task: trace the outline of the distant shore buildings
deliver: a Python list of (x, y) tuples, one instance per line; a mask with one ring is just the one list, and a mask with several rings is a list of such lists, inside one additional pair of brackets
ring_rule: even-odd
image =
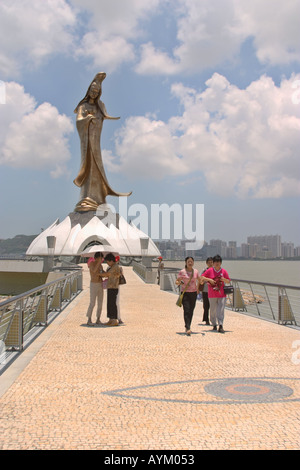
[[(281, 242), (281, 235), (255, 236), (247, 236), (247, 242), (238, 246), (237, 241), (224, 241), (220, 239), (212, 239), (208, 242), (204, 242), (202, 249), (190, 252), (186, 251), (186, 245), (188, 241), (193, 242), (193, 240), (153, 240), (154, 244), (156, 245), (164, 259), (175, 260), (182, 260), (190, 253), (196, 260), (204, 260), (208, 257), (219, 253), (223, 259), (262, 259), (300, 259), (300, 246), (296, 246), (291, 242)], [(18, 235), (12, 239), (0, 240), (0, 258), (20, 258), (25, 257), (26, 250), (31, 242), (36, 236)]]
[[(204, 242), (203, 248), (190, 254), (196, 259), (205, 259), (216, 254), (220, 254), (225, 259), (258, 259), (262, 260), (275, 259), (291, 259), (300, 257), (300, 247), (295, 247), (293, 242), (281, 242), (281, 235), (247, 236), (247, 242), (238, 246), (236, 241), (225, 241), (218, 239), (213, 239), (208, 242)], [(187, 241), (157, 241), (155, 242), (159, 249), (164, 259), (183, 259), (186, 255), (185, 245)]]

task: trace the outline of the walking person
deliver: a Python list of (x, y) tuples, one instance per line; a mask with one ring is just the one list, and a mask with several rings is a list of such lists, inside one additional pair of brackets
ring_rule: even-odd
[[(207, 324), (205, 325), (209, 325), (209, 311), (210, 305), (208, 295), (208, 284), (204, 282), (204, 286), (202, 291), (203, 309), (203, 320), (201, 320)], [(209, 256), (206, 260), (206, 263), (207, 267), (203, 270), (201, 275), (209, 268), (213, 266), (213, 258)]]
[(185, 268), (180, 271), (177, 278), (176, 284), (181, 286), (181, 292), (184, 292), (182, 303), (183, 307), (184, 315), (185, 330), (187, 335), (190, 336), (191, 334), (191, 326), (195, 305), (196, 305), (197, 295), (199, 292), (198, 286), (200, 281), (200, 276), (198, 270), (194, 268), (194, 257), (185, 257)]
[(110, 320), (104, 325), (109, 326), (117, 326), (119, 323), (118, 319), (117, 300), (118, 290), (119, 286), (120, 268), (115, 257), (112, 253), (108, 253), (104, 259), (110, 268), (108, 272), (100, 274), (101, 277), (108, 277), (107, 288), (107, 316)]
[(103, 298), (103, 291), (102, 280), (99, 274), (103, 271), (102, 263), (103, 259), (103, 255), (101, 252), (97, 252), (92, 259), (88, 261), (88, 265), (90, 273), (90, 301), (86, 316), (87, 316), (87, 326), (94, 326), (92, 319), (92, 315), (94, 307), (97, 300), (96, 324), (101, 324), (100, 317), (101, 317)]
[(205, 271), (201, 277), (202, 280), (208, 283), (208, 294), (210, 305), (210, 319), (213, 326), (213, 330), (217, 330), (217, 324), (219, 327), (218, 332), (224, 333), (223, 325), (224, 321), (224, 315), (226, 299), (226, 295), (224, 292), (224, 283), (229, 283), (230, 279), (227, 271), (221, 267), (222, 263), (222, 259), (220, 255), (213, 256), (213, 266)]

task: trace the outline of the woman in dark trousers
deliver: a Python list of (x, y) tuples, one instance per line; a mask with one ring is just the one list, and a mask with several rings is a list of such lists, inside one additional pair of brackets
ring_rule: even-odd
[(181, 292), (185, 291), (183, 297), (183, 302), (182, 300), (184, 315), (184, 320), (186, 333), (189, 337), (191, 334), (191, 324), (196, 303), (197, 297), (199, 290), (198, 288), (200, 280), (200, 276), (198, 270), (194, 268), (194, 259), (191, 257), (187, 257), (185, 260), (185, 268), (180, 271), (177, 279), (176, 284), (181, 286)]
[(119, 323), (117, 316), (118, 312), (117, 307), (117, 298), (119, 285), (120, 269), (115, 257), (111, 252), (105, 256), (104, 260), (110, 268), (108, 272), (99, 275), (102, 277), (108, 277), (107, 290), (107, 316), (110, 320), (104, 325), (109, 326), (117, 326)]

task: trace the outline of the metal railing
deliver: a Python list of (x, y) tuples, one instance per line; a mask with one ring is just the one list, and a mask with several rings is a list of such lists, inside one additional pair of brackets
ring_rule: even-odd
[(132, 263), (133, 267), (133, 271), (137, 274), (147, 283), (156, 283), (157, 281), (157, 274), (158, 272), (157, 267), (147, 267), (142, 264), (143, 263), (138, 263), (134, 259)]
[(244, 311), (252, 315), (258, 316), (271, 321), (275, 321), (281, 324), (300, 326), (300, 287), (244, 280), (232, 279), (232, 284), (234, 287), (234, 293), (228, 297), (227, 301), (231, 308), (236, 311)]
[(25, 339), (35, 327), (45, 327), (52, 318), (68, 305), (82, 289), (82, 269), (80, 268), (64, 274), (58, 279), (6, 300), (0, 304), (0, 365), (1, 363), (1, 355), (4, 356), (7, 351), (22, 351)]
[[(235, 311), (245, 312), (248, 314), (285, 325), (291, 325), (300, 326), (300, 287), (267, 283), (236, 279), (232, 279), (231, 282), (234, 288), (233, 294), (227, 296), (226, 308), (230, 308)], [(175, 283), (179, 270), (171, 269), (164, 271), (161, 275), (160, 286), (162, 290), (178, 293), (178, 287)]]

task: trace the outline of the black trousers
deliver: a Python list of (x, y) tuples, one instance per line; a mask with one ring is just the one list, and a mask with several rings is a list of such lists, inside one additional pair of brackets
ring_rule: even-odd
[(118, 288), (114, 289), (112, 288), (108, 288), (107, 291), (107, 317), (111, 319), (117, 319), (117, 308), (116, 301), (118, 293)]
[(185, 327), (186, 329), (190, 329), (194, 311), (195, 306), (197, 298), (197, 292), (185, 292), (183, 298), (182, 305), (183, 303), (184, 319)]
[(209, 309), (210, 305), (209, 303), (208, 292), (202, 292), (203, 306), (203, 321), (208, 322), (209, 320)]

